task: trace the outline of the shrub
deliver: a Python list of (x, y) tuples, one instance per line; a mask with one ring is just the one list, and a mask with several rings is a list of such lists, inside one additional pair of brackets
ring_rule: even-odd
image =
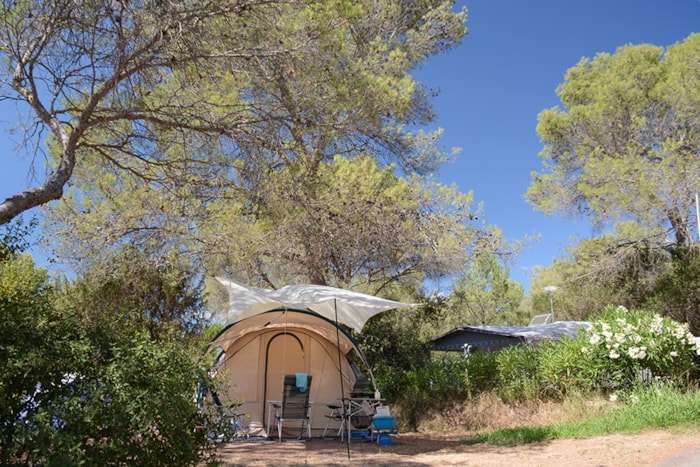
[(670, 384), (685, 386), (690, 382), (695, 360), (700, 352), (697, 340), (689, 331), (687, 324), (682, 324), (656, 314), (643, 311), (629, 311), (623, 307), (609, 307), (601, 313), (588, 331), (580, 339), (583, 362), (581, 369), (584, 383), (590, 386), (612, 390), (632, 388), (640, 383), (663, 382)]
[(466, 361), (466, 370), (464, 374), (466, 389), (469, 396), (474, 396), (478, 394), (492, 390), (498, 385), (498, 379), (497, 362), (495, 354), (483, 352), (473, 352)]
[(573, 389), (582, 388), (583, 385), (580, 378), (582, 361), (581, 347), (579, 339), (565, 337), (556, 341), (542, 341), (539, 345), (537, 371), (543, 396), (557, 399), (565, 396)]
[(30, 257), (10, 255), (0, 261), (0, 360), (4, 365), (0, 377), (0, 465), (20, 462), (32, 465), (196, 465), (207, 444), (204, 434), (195, 432), (194, 427), (204, 423), (193, 399), (198, 379), (206, 377), (192, 356), (200, 351), (189, 346), (175, 329), (164, 328), (156, 341), (151, 336), (152, 323), (130, 309), (117, 309), (108, 315), (100, 315), (77, 301), (65, 300), (57, 307), (56, 288), (49, 283), (47, 272), (35, 268)]
[(538, 366), (539, 348), (532, 345), (521, 344), (509, 347), (500, 350), (496, 355), (497, 373), (499, 382), (498, 391), (502, 398), (506, 402), (528, 400), (533, 400), (538, 397), (539, 389)]

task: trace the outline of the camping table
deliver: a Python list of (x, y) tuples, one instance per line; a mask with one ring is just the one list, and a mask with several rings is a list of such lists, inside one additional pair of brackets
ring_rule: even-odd
[[(365, 398), (342, 398), (343, 404), (345, 411), (345, 420), (347, 424), (347, 430), (348, 438), (351, 439), (352, 421), (352, 417), (364, 413), (371, 419), (372, 416), (376, 410), (376, 407), (382, 405), (385, 399)], [(341, 432), (341, 442), (343, 438)]]

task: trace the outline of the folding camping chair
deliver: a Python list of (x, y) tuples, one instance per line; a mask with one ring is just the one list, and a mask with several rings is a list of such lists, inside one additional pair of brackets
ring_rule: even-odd
[(342, 439), (345, 428), (346, 415), (344, 407), (341, 405), (329, 405), (327, 406), (330, 410), (330, 414), (326, 415), (327, 421), (321, 436), (322, 439), (328, 439), (327, 434), (332, 421), (340, 423), (334, 437), (341, 437), (341, 441)]
[(373, 392), (371, 392), (371, 381), (366, 378), (358, 378), (352, 388), (351, 393), (351, 398), (360, 399), (369, 399), (373, 397)]
[(363, 378), (358, 378), (351, 389), (350, 398), (343, 398), (343, 405), (327, 405), (331, 412), (326, 416), (328, 419), (321, 438), (326, 439), (327, 433), (330, 427), (331, 421), (336, 421), (340, 424), (334, 437), (340, 437), (342, 442), (346, 430), (349, 434), (352, 429), (363, 431), (368, 429), (372, 423), (372, 414), (374, 405), (380, 402), (373, 399), (374, 395), (371, 391), (371, 380)]
[[(208, 413), (211, 417), (207, 426), (199, 425), (195, 427), (195, 431), (207, 431), (208, 438), (219, 442), (227, 442), (238, 440), (248, 439), (249, 435), (247, 431), (241, 424), (241, 419), (249, 417), (250, 415), (238, 412), (241, 403), (236, 401), (229, 401), (226, 403), (222, 403), (217, 392), (208, 389), (201, 384), (198, 389), (197, 399), (197, 403), (200, 409), (204, 413)], [(212, 411), (211, 405), (205, 403), (206, 393), (209, 393), (215, 408), (215, 412)]]
[(273, 404), (275, 412), (275, 420), (278, 432), (278, 440), (282, 441), (282, 430), (283, 422), (288, 421), (301, 421), (301, 425), (299, 438), (300, 440), (305, 425), (307, 430), (307, 439), (311, 439), (310, 411), (309, 394), (312, 380), (312, 376), (304, 373), (285, 375), (284, 380), (283, 395), (281, 404)]

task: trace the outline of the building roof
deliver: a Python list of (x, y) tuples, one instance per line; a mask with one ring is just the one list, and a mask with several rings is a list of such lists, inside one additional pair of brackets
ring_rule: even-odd
[(464, 326), (458, 327), (432, 340), (434, 350), (459, 351), (463, 350), (465, 343), (474, 348), (481, 347), (512, 345), (521, 342), (531, 344), (543, 339), (552, 340), (559, 339), (563, 337), (574, 337), (580, 328), (587, 328), (591, 326), (589, 322), (571, 321), (562, 321), (549, 324), (530, 326)]

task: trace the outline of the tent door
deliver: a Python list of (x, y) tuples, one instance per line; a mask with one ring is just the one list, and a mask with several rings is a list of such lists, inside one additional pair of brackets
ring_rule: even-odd
[(280, 401), (282, 397), (284, 375), (297, 373), (306, 372), (306, 365), (303, 344), (299, 337), (295, 334), (288, 332), (282, 332), (272, 337), (268, 342), (265, 358), (265, 380), (264, 409), (264, 420), (267, 420), (268, 412), (270, 409), (269, 401)]

